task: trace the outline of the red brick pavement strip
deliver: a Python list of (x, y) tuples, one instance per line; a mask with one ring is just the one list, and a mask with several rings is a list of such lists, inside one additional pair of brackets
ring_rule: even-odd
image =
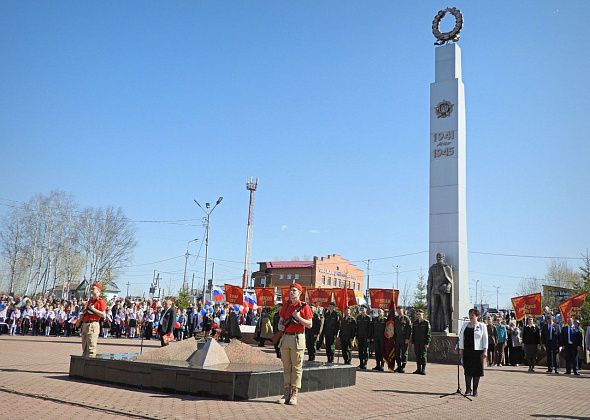
[[(444, 365), (428, 365), (428, 376), (360, 371), (357, 375), (357, 385), (353, 387), (300, 394), (298, 407), (274, 405), (275, 397), (243, 402), (234, 402), (176, 394), (169, 394), (73, 380), (68, 377), (69, 354), (81, 354), (80, 338), (0, 336), (0, 392), (0, 404), (9, 403), (15, 413), (25, 412), (33, 406), (40, 412), (54, 413), (56, 409), (67, 418), (82, 415), (92, 418), (115, 418), (118, 413), (147, 418), (230, 418), (251, 419), (262, 415), (274, 418), (297, 417), (301, 418), (318, 417), (325, 419), (374, 419), (379, 418), (410, 419), (537, 418), (590, 418), (590, 371), (581, 377), (545, 374), (542, 367), (534, 374), (528, 374), (525, 367), (508, 367), (488, 369), (480, 385), (480, 396), (471, 402), (459, 396), (439, 398), (440, 394), (456, 391), (456, 367)], [(99, 353), (138, 352), (140, 340), (110, 339), (99, 341)], [(152, 341), (145, 346), (158, 347), (157, 341)], [(415, 364), (408, 363), (409, 372), (415, 368)]]

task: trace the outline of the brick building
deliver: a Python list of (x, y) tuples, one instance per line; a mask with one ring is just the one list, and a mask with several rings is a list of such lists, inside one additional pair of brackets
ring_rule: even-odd
[(285, 286), (295, 282), (299, 283), (305, 287), (338, 288), (344, 287), (344, 282), (347, 281), (347, 287), (354, 290), (356, 295), (360, 296), (364, 295), (364, 271), (335, 253), (326, 257), (315, 257), (310, 261), (281, 261), (259, 262), (259, 270), (251, 274), (255, 287), (276, 287)]

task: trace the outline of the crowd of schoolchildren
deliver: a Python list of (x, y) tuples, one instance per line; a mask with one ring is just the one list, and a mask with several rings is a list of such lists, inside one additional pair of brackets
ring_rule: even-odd
[[(86, 302), (77, 298), (67, 299), (60, 299), (52, 297), (35, 299), (2, 295), (0, 299), (0, 334), (66, 337), (79, 334), (76, 323)], [(101, 337), (106, 338), (110, 337), (123, 338), (141, 338), (148, 339), (157, 338), (157, 326), (163, 311), (161, 301), (157, 299), (143, 299), (113, 298), (107, 301), (106, 319), (101, 320)], [(257, 311), (248, 308), (217, 304), (206, 300), (204, 304), (199, 300), (195, 306), (191, 304), (185, 309), (176, 308), (176, 318), (174, 334), (176, 340), (182, 340), (200, 333), (207, 335), (220, 334), (228, 314), (233, 313), (238, 324), (256, 325), (258, 318)]]

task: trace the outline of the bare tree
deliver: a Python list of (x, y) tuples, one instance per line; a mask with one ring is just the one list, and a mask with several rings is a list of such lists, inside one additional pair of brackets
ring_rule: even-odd
[(80, 241), (86, 262), (86, 271), (88, 283), (101, 280), (104, 275), (119, 268), (129, 261), (136, 243), (132, 224), (124, 215), (122, 210), (110, 207), (104, 210), (91, 208), (84, 210), (79, 219)]
[(402, 290), (400, 292), (400, 296), (402, 304), (403, 307), (407, 308), (408, 304), (409, 303), (412, 296), (410, 292), (411, 286), (407, 279), (404, 282)]
[(579, 274), (570, 268), (566, 260), (552, 260), (548, 265), (546, 278), (550, 284), (558, 287), (571, 288), (578, 288), (581, 286), (582, 280)]
[(14, 293), (15, 284), (20, 276), (19, 263), (23, 253), (23, 237), (21, 217), (17, 210), (12, 210), (7, 216), (2, 219), (2, 228), (0, 231), (0, 245), (2, 250), (2, 254), (6, 260), (9, 268), (8, 291), (10, 294)]
[(528, 277), (530, 278), (525, 278), (519, 281), (518, 290), (519, 295), (524, 295), (541, 292), (542, 288), (542, 280), (534, 277)]
[(79, 279), (85, 266), (90, 281), (98, 280), (108, 272), (110, 278), (116, 275), (117, 269), (128, 261), (136, 244), (132, 224), (124, 215), (121, 209), (87, 209), (80, 213), (72, 197), (60, 191), (53, 191), (48, 195), (36, 195), (23, 205), (17, 206), (0, 221), (0, 255), (3, 263), (8, 269), (4, 282), (10, 292), (22, 294), (50, 293), (61, 285), (62, 289), (68, 288)]

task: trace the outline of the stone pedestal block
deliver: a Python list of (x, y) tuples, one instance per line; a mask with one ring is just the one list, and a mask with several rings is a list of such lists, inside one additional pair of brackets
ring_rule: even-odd
[[(458, 342), (458, 336), (454, 334), (447, 335), (441, 334), (433, 334), (431, 342), (429, 346), (427, 358), (428, 363), (456, 364), (458, 359), (458, 354), (456, 349)], [(413, 346), (410, 346), (409, 353), (409, 358), (411, 361), (415, 361), (415, 355)]]

